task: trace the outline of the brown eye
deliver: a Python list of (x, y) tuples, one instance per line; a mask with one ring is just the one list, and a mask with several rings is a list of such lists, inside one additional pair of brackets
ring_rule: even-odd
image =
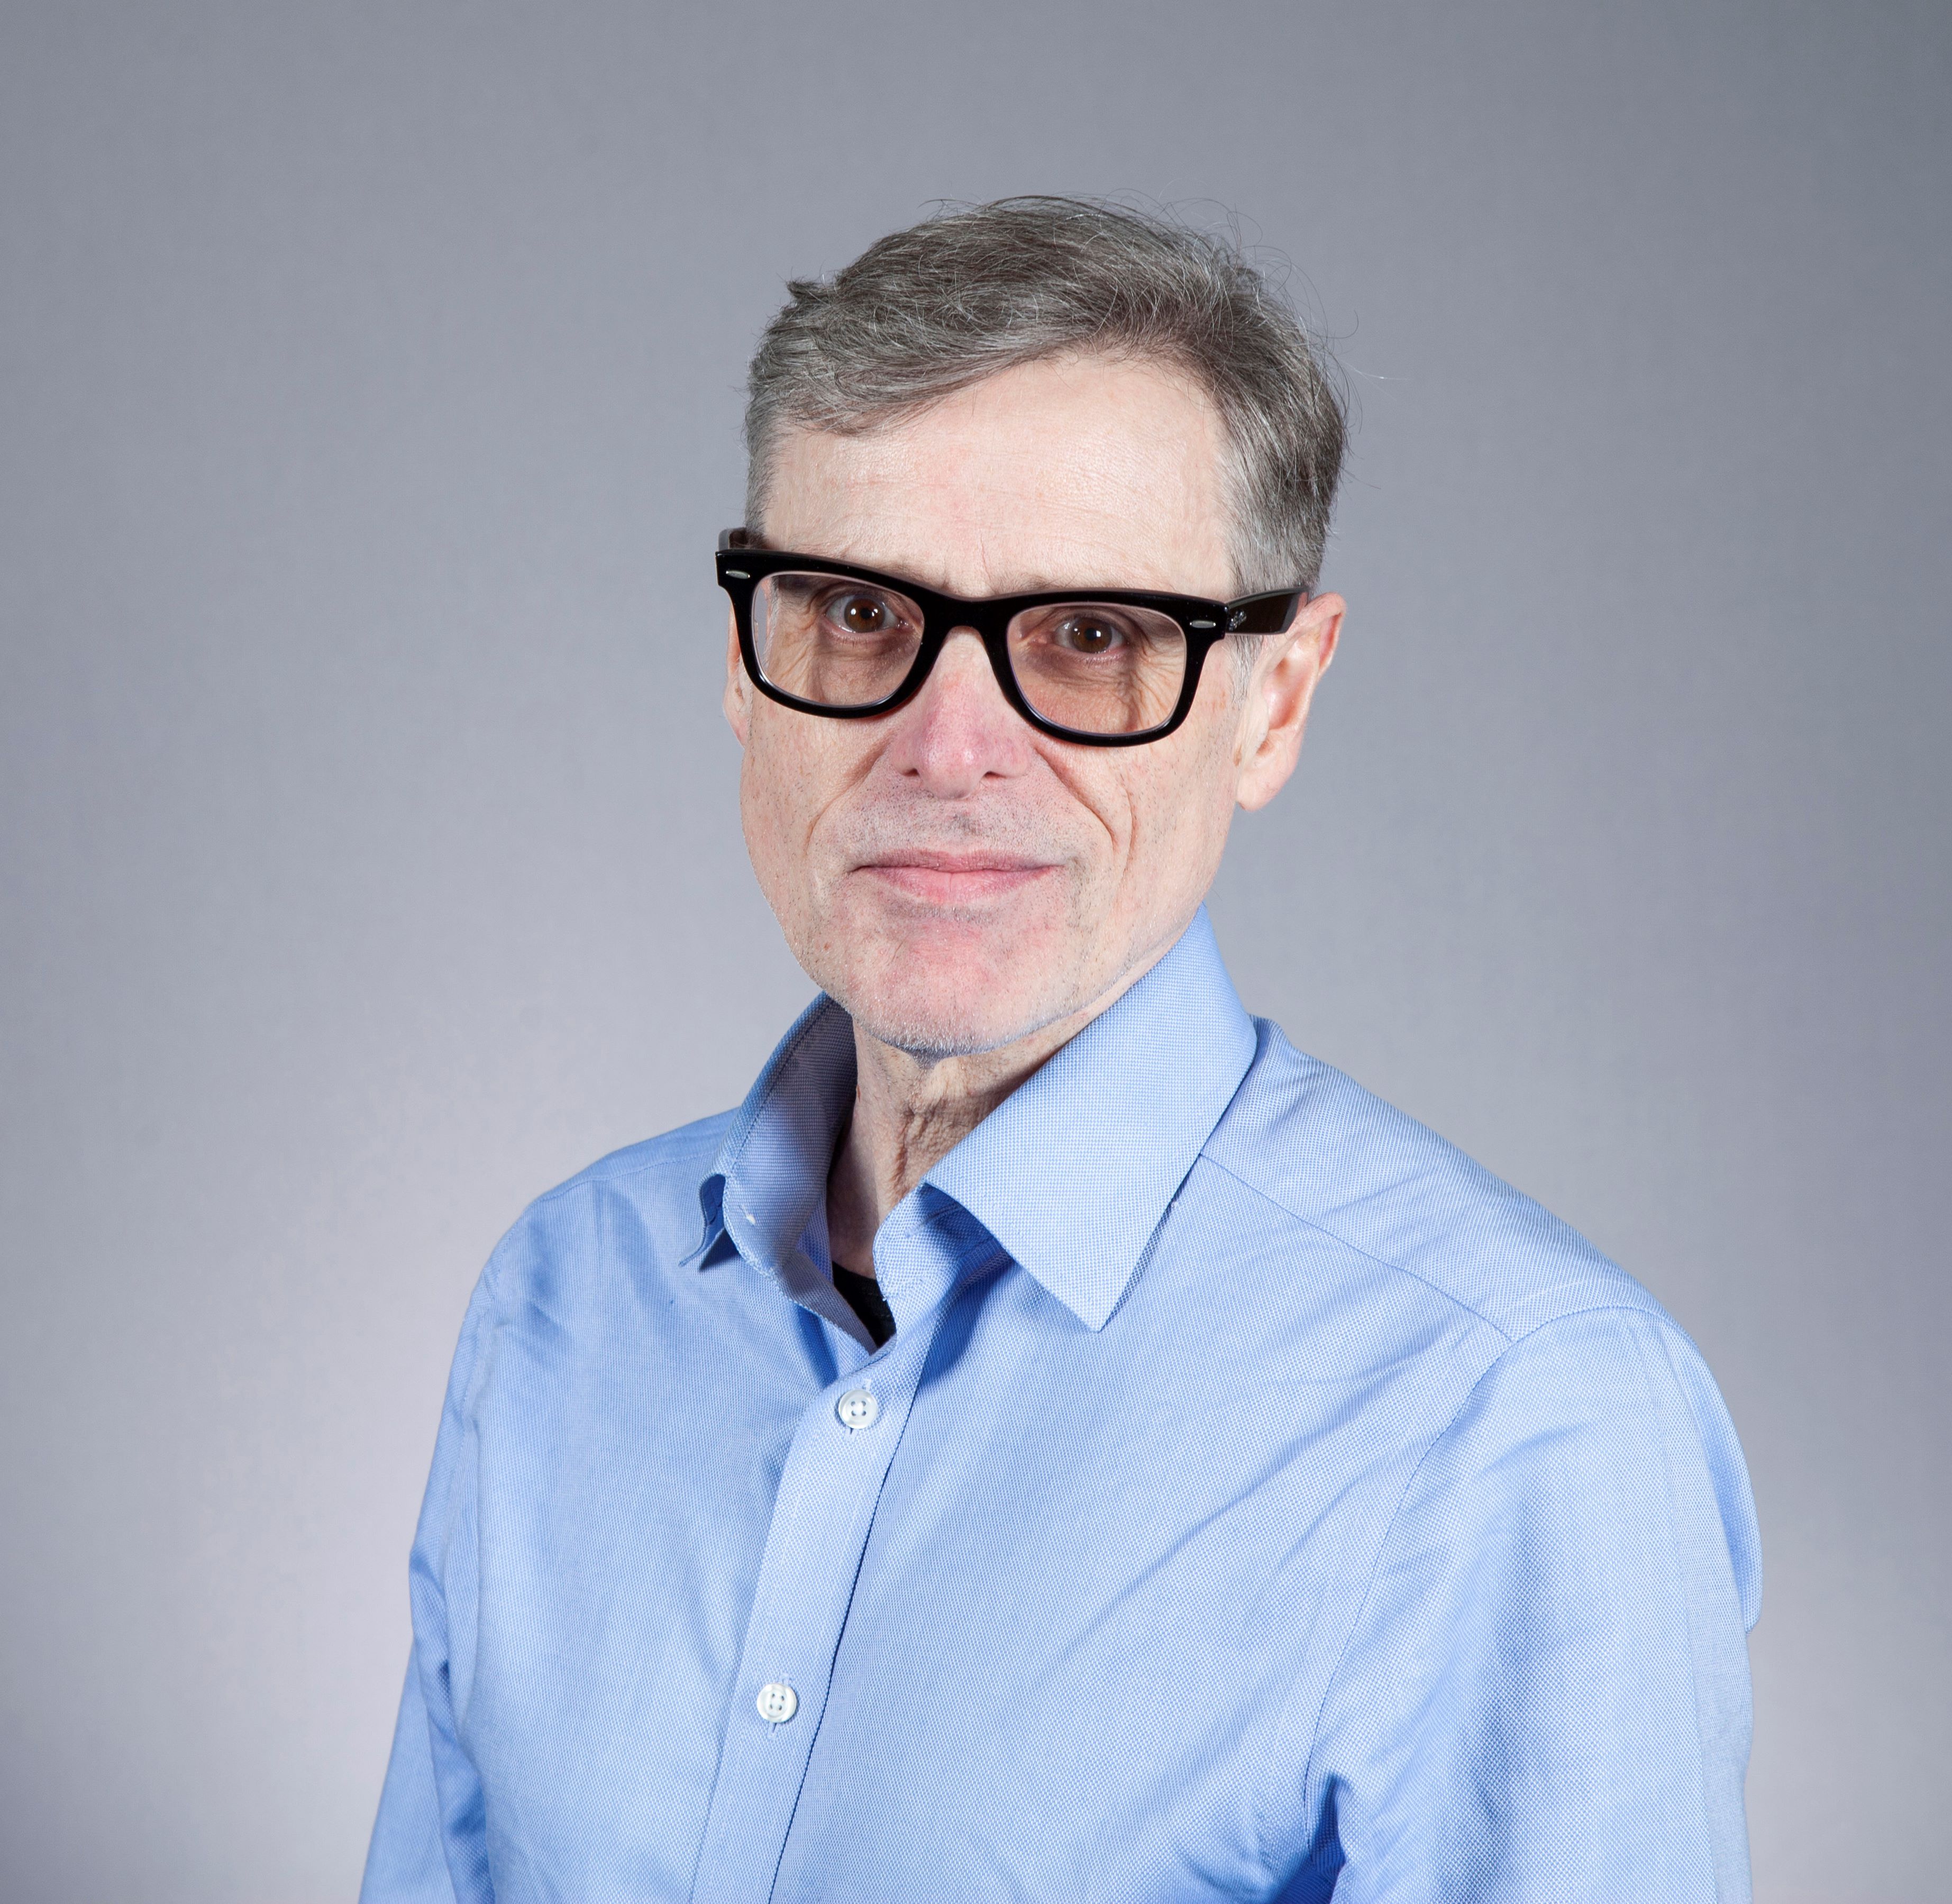
[(899, 618), (890, 603), (883, 597), (872, 593), (854, 592), (831, 598), (826, 607), (826, 615), (830, 622), (850, 635), (870, 637), (887, 633), (897, 625)]
[(1124, 639), (1123, 631), (1107, 621), (1091, 616), (1071, 615), (1060, 622), (1053, 632), (1057, 646), (1084, 656), (1103, 655), (1118, 646)]

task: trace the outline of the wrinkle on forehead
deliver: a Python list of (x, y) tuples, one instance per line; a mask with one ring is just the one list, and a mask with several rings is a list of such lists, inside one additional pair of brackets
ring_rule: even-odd
[(1071, 587), (1139, 587), (1218, 597), (1231, 593), (1231, 573), (1223, 496), (1224, 429), (1212, 403), (1189, 377), (1165, 366), (1093, 359), (1036, 362), (997, 374), (898, 424), (851, 436), (802, 429), (777, 443), (765, 528), (768, 543), (888, 571), (965, 597)]

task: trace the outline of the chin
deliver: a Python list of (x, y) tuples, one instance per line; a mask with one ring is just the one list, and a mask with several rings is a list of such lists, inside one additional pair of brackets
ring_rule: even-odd
[(858, 1006), (841, 999), (855, 1022), (878, 1041), (924, 1063), (975, 1056), (1005, 1047), (1032, 1034), (1049, 1020), (999, 1020), (959, 1006), (957, 1001), (944, 1000), (934, 1005), (906, 1004), (893, 1010), (878, 999)]
[[(1067, 973), (1052, 973), (1021, 944), (1007, 947), (998, 958), (971, 957), (966, 943), (949, 953), (906, 939), (876, 947), (828, 975), (823, 985), (862, 1029), (885, 1044), (924, 1060), (972, 1056), (997, 1049), (1034, 1034), (1078, 1008)], [(1031, 988), (1024, 983), (1030, 973), (1042, 981)]]

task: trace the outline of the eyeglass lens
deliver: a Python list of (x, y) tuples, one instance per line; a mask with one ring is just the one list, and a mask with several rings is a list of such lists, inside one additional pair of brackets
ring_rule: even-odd
[[(1187, 642), (1176, 620), (1156, 610), (1079, 599), (1022, 609), (1009, 622), (1007, 644), (1012, 672), (1024, 699), (1041, 719), (1081, 733), (1139, 733), (1165, 723), (1177, 703), (1184, 678)], [(801, 700), (839, 709), (873, 706), (893, 694), (910, 670), (925, 631), (921, 609), (906, 595), (884, 587), (819, 572), (787, 572), (765, 578), (754, 590), (752, 629), (761, 672), (768, 683)]]

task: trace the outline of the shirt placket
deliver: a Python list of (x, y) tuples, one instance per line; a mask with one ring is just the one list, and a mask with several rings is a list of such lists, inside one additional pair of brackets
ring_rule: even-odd
[(695, 1904), (749, 1904), (769, 1897), (828, 1696), (839, 1643), (881, 1490), (902, 1435), (949, 1292), (978, 1255), (995, 1251), (986, 1238), (972, 1237), (973, 1220), (955, 1209), (896, 1213), (876, 1239), (876, 1267), (899, 1324), (896, 1338), (880, 1354), (826, 1386), (802, 1414), (782, 1473), (749, 1621), (692, 1896)]

